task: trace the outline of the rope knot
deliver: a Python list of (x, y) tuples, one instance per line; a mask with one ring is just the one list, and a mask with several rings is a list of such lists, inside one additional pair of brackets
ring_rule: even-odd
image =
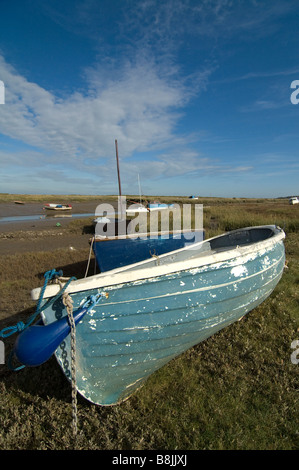
[(64, 305), (67, 309), (68, 312), (72, 312), (73, 310), (73, 300), (70, 296), (68, 292), (64, 292), (62, 296), (62, 301)]
[(60, 269), (60, 271), (55, 271), (57, 270), (53, 269), (48, 271), (44, 274), (45, 279), (50, 280), (54, 278), (55, 277), (59, 277), (63, 275), (63, 273)]
[(24, 330), (26, 326), (22, 321), (21, 321), (17, 323), (16, 325), (16, 329), (19, 333), (20, 332)]

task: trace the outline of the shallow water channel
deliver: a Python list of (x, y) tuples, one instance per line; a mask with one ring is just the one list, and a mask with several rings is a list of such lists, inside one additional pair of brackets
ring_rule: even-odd
[(50, 214), (44, 215), (46, 214), (24, 215), (25, 216), (16, 215), (12, 216), (0, 217), (0, 224), (3, 223), (24, 222), (28, 221), (45, 220), (67, 218), (75, 218), (90, 217), (96, 215), (93, 213), (69, 214), (62, 214), (64, 213), (59, 214), (55, 213), (55, 214), (48, 215)]

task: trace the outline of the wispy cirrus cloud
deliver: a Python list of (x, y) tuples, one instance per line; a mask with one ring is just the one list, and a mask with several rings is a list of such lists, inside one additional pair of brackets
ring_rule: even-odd
[[(169, 0), (165, 2), (150, 0), (133, 1), (125, 0), (112, 25), (113, 32), (105, 24), (105, 16), (115, 14), (108, 1), (105, 9), (95, 0), (79, 0), (75, 2), (74, 14), (70, 18), (68, 6), (55, 0), (40, 7), (56, 24), (73, 34), (88, 36), (97, 52), (93, 64), (81, 69), (85, 87), (63, 94), (61, 90), (51, 91), (28, 79), (14, 68), (0, 54), (0, 78), (5, 82), (6, 104), (0, 108), (0, 132), (16, 143), (23, 143), (27, 149), (20, 152), (13, 149), (2, 150), (0, 156), (7, 168), (17, 167), (38, 180), (42, 174), (51, 181), (80, 182), (89, 190), (91, 186), (97, 189), (97, 181), (101, 181), (101, 188), (115, 177), (115, 138), (119, 143), (122, 171), (129, 186), (139, 172), (148, 181), (171, 177), (210, 174), (244, 174), (253, 168), (245, 163), (230, 164), (224, 157), (222, 162), (193, 149), (193, 144), (205, 140), (205, 110), (190, 110), (197, 121), (188, 135), (180, 124), (189, 104), (210, 87), (212, 76), (228, 43), (234, 43), (241, 38), (246, 41), (254, 40), (255, 34), (266, 35), (279, 27), (275, 20), (297, 5), (293, 2), (272, 1), (270, 11), (265, 1), (204, 0), (200, 2), (189, 0)], [(270, 110), (280, 106), (282, 101), (271, 99), (270, 93), (250, 95), (251, 104), (240, 111)], [(246, 74), (245, 67), (237, 77), (223, 77), (222, 83), (266, 78), (276, 72), (255, 70)], [(235, 138), (233, 133), (228, 135), (214, 127), (208, 137), (215, 143)], [(219, 47), (214, 55), (200, 53), (214, 48)], [(288, 71), (279, 69), (276, 76), (286, 76)], [(184, 62), (179, 65), (178, 57), (184, 55)], [(185, 55), (192, 42), (187, 61)], [(214, 78), (213, 85), (221, 82)]]
[(28, 82), (1, 57), (0, 62), (0, 74), (6, 86), (6, 104), (1, 108), (0, 121), (0, 130), (4, 134), (33, 146), (60, 154), (65, 158), (71, 159), (77, 155), (83, 154), (89, 158), (98, 158), (110, 156), (115, 137), (121, 141), (123, 155), (128, 155), (137, 150), (143, 151), (150, 150), (153, 144), (160, 145), (173, 139), (173, 127), (179, 116), (178, 110), (183, 106), (188, 94), (183, 85), (177, 81), (160, 77), (158, 70), (147, 64), (128, 64), (118, 77), (103, 84), (99, 70), (89, 71), (87, 89), (84, 94), (77, 92), (63, 99), (57, 97), (37, 84)]
[[(231, 173), (249, 171), (244, 167), (234, 167), (202, 156), (199, 152), (190, 149), (190, 144), (199, 136), (178, 134), (176, 128), (186, 105), (196, 92), (175, 74), (160, 68), (151, 61), (127, 62), (115, 79), (111, 69), (102, 75), (102, 66), (95, 66), (85, 71), (87, 86), (85, 93), (76, 92), (64, 98), (58, 97), (35, 83), (29, 82), (0, 56), (0, 75), (6, 84), (6, 104), (0, 110), (0, 132), (15, 141), (24, 143), (30, 149), (21, 151), (12, 149), (0, 152), (0, 157), (10, 176), (9, 168), (18, 168), (18, 175), (23, 168), (24, 176), (29, 177), (33, 183), (51, 187), (51, 181), (66, 188), (79, 184), (81, 189), (85, 187), (87, 192), (108, 191), (111, 186), (111, 181), (115, 181), (115, 153), (114, 140), (118, 140), (120, 152), (122, 175), (128, 188), (136, 183), (138, 173), (143, 181), (165, 179), (181, 176), (200, 176), (213, 173)], [(203, 76), (202, 87), (206, 85), (206, 76)]]
[[(12, 149), (1, 152), (0, 157), (7, 167), (15, 165), (26, 170), (31, 167), (31, 175), (37, 174), (38, 168), (43, 167), (48, 176), (57, 182), (63, 173), (66, 179), (70, 171), (90, 175), (91, 183), (96, 172), (101, 181), (114, 177), (115, 155), (114, 140), (118, 140), (122, 162), (122, 170), (136, 176), (136, 160), (142, 172), (142, 155), (152, 151), (153, 173), (154, 177), (173, 173), (172, 167), (177, 167), (177, 172), (183, 174), (187, 171), (182, 165), (178, 168), (175, 154), (166, 162), (158, 155), (165, 149), (180, 147), (183, 152), (188, 146), (188, 136), (176, 134), (175, 130), (184, 107), (194, 93), (193, 89), (177, 76), (156, 65), (151, 61), (138, 60), (133, 63), (128, 59), (117, 76), (110, 69), (103, 75), (101, 67), (95, 66), (88, 69), (85, 73), (87, 86), (85, 92), (75, 92), (63, 98), (57, 96), (35, 83), (30, 82), (0, 56), (0, 75), (5, 83), (6, 91), (6, 103), (0, 110), (0, 132), (16, 142), (20, 142), (33, 149), (20, 152)], [(126, 158), (132, 158), (133, 162), (124, 163)], [(148, 165), (148, 159), (145, 155), (145, 164)]]

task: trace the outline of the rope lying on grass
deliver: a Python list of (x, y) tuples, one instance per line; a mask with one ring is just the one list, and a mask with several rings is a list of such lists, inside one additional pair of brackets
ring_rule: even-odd
[[(42, 310), (44, 310), (52, 304), (62, 295), (62, 301), (66, 308), (71, 329), (71, 368), (72, 390), (72, 415), (73, 421), (72, 425), (73, 429), (73, 435), (77, 436), (77, 399), (76, 376), (76, 331), (75, 322), (73, 316), (73, 302), (70, 296), (66, 291), (71, 281), (76, 279), (76, 277), (66, 278), (62, 277), (62, 271), (53, 270), (48, 271), (44, 274), (45, 280), (43, 288), (41, 290), (36, 310), (26, 323), (19, 321), (16, 325), (7, 327), (0, 331), (0, 338), (5, 338), (10, 336), (15, 333), (20, 333), (30, 326), (35, 320)], [(60, 290), (57, 295), (50, 299), (42, 306), (42, 303), (45, 291), (49, 281), (54, 279), (60, 286)], [(23, 365), (15, 368), (9, 367), (16, 371), (26, 367)], [(63, 285), (63, 281), (67, 282)], [(11, 357), (9, 363), (11, 362)]]
[[(70, 328), (71, 350), (71, 371), (72, 397), (72, 402), (73, 434), (75, 438), (77, 434), (77, 396), (76, 373), (76, 325), (73, 313), (73, 300), (66, 290), (72, 280), (76, 279), (75, 277), (67, 278), (63, 278), (61, 270), (60, 272), (53, 270), (45, 273), (45, 282), (40, 294), (36, 311), (30, 318), (26, 324), (22, 322), (18, 322), (15, 326), (11, 326), (3, 329), (0, 333), (0, 337), (7, 337), (17, 332), (21, 332), (30, 326), (36, 318), (40, 312), (45, 310), (60, 297), (66, 309), (68, 317), (68, 321)], [(90, 295), (81, 307), (76, 313), (79, 321), (78, 313), (85, 314), (96, 305), (103, 298), (108, 298), (108, 293), (104, 292), (93, 295)], [(49, 299), (42, 305), (44, 294), (49, 281), (49, 280), (53, 280), (60, 285), (60, 290), (54, 297)], [(9, 362), (9, 368), (15, 371), (19, 370), (25, 367), (24, 364), (14, 369), (11, 364), (12, 358), (14, 351), (11, 351)]]

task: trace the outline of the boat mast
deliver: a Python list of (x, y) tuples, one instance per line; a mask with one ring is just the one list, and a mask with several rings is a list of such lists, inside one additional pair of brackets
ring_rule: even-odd
[(121, 183), (120, 176), (119, 163), (118, 148), (118, 144), (116, 139), (115, 139), (116, 157), (117, 164), (118, 182), (119, 188), (120, 206), (121, 220), (123, 220), (123, 213), (122, 200)]
[(119, 169), (119, 165), (118, 148), (118, 144), (116, 139), (115, 141), (116, 154), (117, 166), (118, 177), (119, 191), (119, 196), (122, 196), (121, 189), (120, 173)]
[(139, 172), (138, 174), (138, 179), (139, 191), (140, 205), (141, 203), (141, 188), (140, 181)]

